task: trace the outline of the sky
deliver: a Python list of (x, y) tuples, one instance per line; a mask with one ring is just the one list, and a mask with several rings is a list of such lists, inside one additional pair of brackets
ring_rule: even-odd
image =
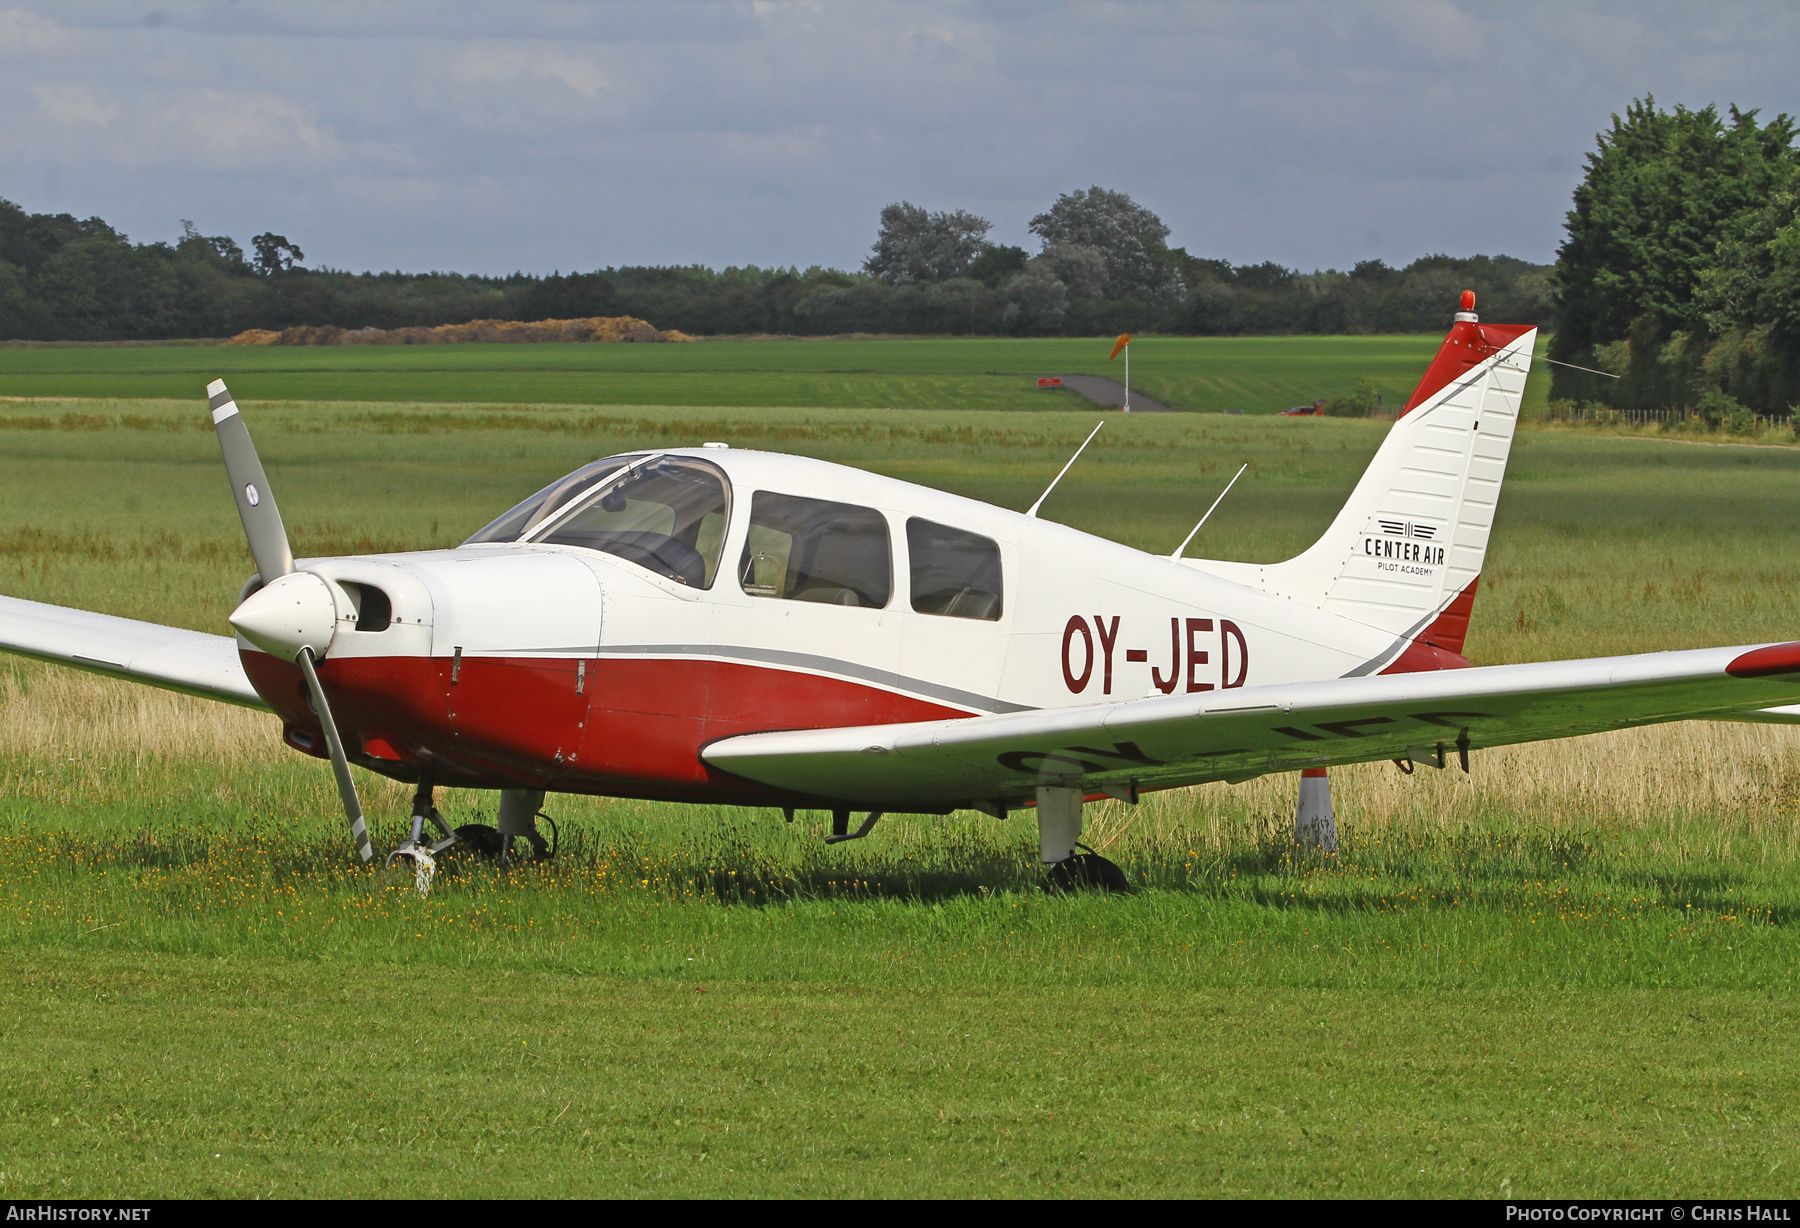
[(1800, 3), (1392, 0), (1088, 3), (767, 0), (461, 3), (454, 0), (63, 0), (0, 3), (0, 195), (32, 211), (99, 215), (138, 241), (175, 240), (187, 218), (204, 234), (284, 233), (313, 267), (546, 273), (632, 264), (860, 266), (888, 202), (973, 211), (995, 223), (989, 238), (1038, 250), (1028, 222), (1063, 193), (1095, 184), (1125, 192), (1157, 213), (1193, 255), (1311, 270), (1380, 257), (1397, 266), (1433, 251), (1553, 260), (1569, 199), (1597, 133), (1634, 98), (1800, 113)]

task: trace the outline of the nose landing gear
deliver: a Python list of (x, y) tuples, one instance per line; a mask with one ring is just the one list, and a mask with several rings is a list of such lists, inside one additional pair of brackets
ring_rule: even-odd
[[(465, 847), (484, 859), (506, 866), (516, 841), (522, 839), (532, 848), (532, 861), (546, 861), (554, 858), (561, 838), (553, 820), (539, 812), (545, 793), (541, 790), (502, 790), (497, 826), (469, 823), (451, 830), (433, 803), (433, 786), (429, 780), (422, 780), (415, 790), (410, 838), (387, 856), (383, 866), (390, 867), (404, 859), (413, 863), (417, 895), (426, 897), (436, 872), (438, 856), (455, 845)], [(536, 829), (537, 818), (550, 822), (556, 842), (547, 841)], [(423, 839), (427, 821), (444, 837), (432, 843)]]
[[(413, 803), (412, 825), (409, 840), (389, 854), (383, 867), (392, 867), (398, 859), (408, 859), (414, 864), (415, 891), (421, 899), (427, 895), (436, 871), (436, 856), (460, 840), (459, 832), (451, 831), (432, 802), (433, 786), (428, 778), (421, 780), (416, 788)], [(425, 821), (430, 821), (444, 838), (429, 845), (422, 840)]]

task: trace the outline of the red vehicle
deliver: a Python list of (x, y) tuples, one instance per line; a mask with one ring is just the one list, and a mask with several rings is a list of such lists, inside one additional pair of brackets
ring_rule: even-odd
[(1322, 398), (1307, 406), (1297, 406), (1281, 412), (1279, 416), (1325, 416), (1324, 406), (1326, 400)]

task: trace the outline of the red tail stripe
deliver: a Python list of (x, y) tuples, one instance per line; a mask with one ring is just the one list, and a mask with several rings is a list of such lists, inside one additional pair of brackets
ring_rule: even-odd
[(1403, 409), (1402, 416), (1434, 395), (1468, 371), (1535, 327), (1528, 325), (1486, 325), (1460, 320), (1453, 325), (1421, 381)]
[(1466, 588), (1453, 599), (1437, 619), (1414, 639), (1396, 659), (1380, 672), (1384, 675), (1450, 669), (1468, 668), (1471, 664), (1461, 653), (1465, 639), (1479, 577), (1475, 577)]
[(1478, 575), (1467, 587), (1452, 600), (1442, 613), (1419, 637), (1434, 646), (1458, 655), (1462, 654), (1479, 579)]

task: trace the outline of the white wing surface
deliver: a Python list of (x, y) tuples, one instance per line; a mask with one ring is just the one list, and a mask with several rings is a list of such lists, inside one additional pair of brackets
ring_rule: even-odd
[(239, 660), (235, 639), (10, 597), (0, 597), (0, 649), (43, 660), (206, 698), (267, 710), (267, 705), (250, 685)]
[(1721, 716), (1715, 719), (1752, 723), (1783, 724), (1800, 724), (1800, 705), (1786, 705), (1729, 714)]
[(1321, 766), (1395, 758), (1452, 764), (1467, 750), (1692, 718), (1742, 719), (1746, 711), (1800, 702), (1800, 642), (1328, 680), (935, 722), (751, 734), (722, 739), (703, 750), (704, 761), (721, 770), (798, 793), (872, 809), (935, 812), (966, 806), (991, 808), (1021, 803), (1040, 784), (1076, 785), (1092, 793), (1171, 787)]

